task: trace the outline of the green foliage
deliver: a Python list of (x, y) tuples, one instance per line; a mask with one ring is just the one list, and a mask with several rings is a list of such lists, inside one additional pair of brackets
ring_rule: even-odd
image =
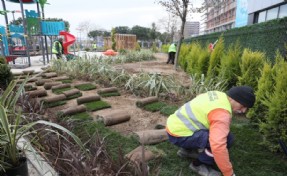
[(112, 107), (106, 102), (104, 101), (99, 100), (101, 101), (95, 101), (83, 104), (86, 106), (88, 112), (89, 111), (95, 111), (108, 108)]
[(4, 56), (0, 56), (0, 64), (6, 64), (6, 58)]
[(269, 94), (268, 99), (264, 103), (268, 106), (268, 111), (267, 115), (266, 122), (260, 124), (260, 129), (263, 134), (264, 138), (264, 144), (272, 151), (277, 151), (279, 148), (278, 140), (281, 139), (285, 143), (287, 143), (287, 101), (286, 102), (287, 96), (287, 62), (282, 59), (284, 58), (279, 59), (277, 56), (278, 61), (273, 68), (275, 73), (274, 76), (274, 80), (275, 84), (274, 91)]
[(135, 48), (136, 51), (140, 51), (141, 49), (141, 47), (139, 43), (137, 41)]
[(222, 36), (221, 36), (216, 44), (214, 49), (211, 54), (208, 68), (207, 75), (207, 79), (211, 79), (217, 77), (219, 73), (219, 70), (221, 62), (222, 57), (224, 53), (224, 40)]
[(0, 89), (1, 89), (5, 90), (11, 81), (12, 81), (13, 77), (12, 73), (9, 66), (6, 64), (1, 64), (0, 62)]
[(197, 43), (192, 43), (191, 45), (191, 49), (189, 53), (187, 55), (185, 59), (187, 63), (187, 67), (186, 71), (191, 75), (197, 73), (198, 64), (199, 56), (201, 52), (201, 46)]
[(98, 94), (102, 97), (107, 97), (118, 96), (122, 95), (117, 91), (115, 92), (110, 92), (104, 93), (100, 93)]
[(182, 69), (183, 68), (186, 72), (187, 67), (187, 63), (188, 64), (186, 60), (186, 58), (191, 49), (191, 46), (187, 44), (183, 43), (180, 48), (179, 58), (177, 59), (179, 59), (178, 62)]
[(81, 112), (83, 113), (78, 113), (71, 116), (71, 119), (80, 120), (89, 120), (93, 118), (86, 112)]
[(238, 77), (238, 85), (247, 85), (252, 87), (256, 90), (257, 90), (258, 80), (261, 76), (261, 69), (263, 68), (264, 64), (265, 60), (266, 62), (265, 54), (260, 52), (253, 52), (249, 49), (245, 49), (242, 56), (242, 61), (240, 65), (241, 74), (242, 75)]
[(219, 74), (219, 78), (227, 81), (227, 88), (231, 88), (233, 86), (237, 84), (238, 79), (237, 79), (241, 72), (240, 73), (240, 68), (239, 64), (241, 59), (242, 51), (238, 40), (236, 43), (231, 45), (228, 49), (228, 50), (223, 56), (221, 62)]
[(158, 52), (158, 49), (155, 42), (154, 41), (151, 48), (152, 52)]
[(162, 44), (161, 51), (164, 53), (168, 53), (169, 45), (168, 44), (164, 44), (163, 46)]
[(160, 111), (160, 113), (166, 116), (168, 116), (172, 114), (177, 110), (178, 110), (178, 107), (176, 106), (171, 105), (173, 106), (166, 105), (168, 106), (164, 106)]
[(258, 90), (255, 92), (256, 98), (255, 104), (254, 104), (253, 108), (250, 109), (247, 114), (247, 117), (251, 119), (251, 122), (256, 123), (254, 124), (263, 123), (261, 122), (265, 123), (268, 110), (268, 108), (263, 102), (265, 101), (267, 97), (273, 93), (274, 89), (274, 83), (271, 64), (266, 62), (264, 65), (261, 75), (261, 76), (258, 82)]
[(165, 106), (167, 105), (163, 102), (153, 102), (155, 103), (151, 103), (144, 106), (143, 108), (148, 111), (155, 112), (160, 110)]
[(86, 84), (77, 85), (74, 87), (82, 91), (86, 91), (96, 89), (96, 85), (88, 83)]
[(112, 48), (115, 52), (117, 50), (116, 45), (115, 36), (115, 32), (116, 34), (115, 28), (112, 28), (111, 35), (112, 44)]
[(277, 19), (261, 23), (246, 26), (238, 28), (234, 28), (227, 31), (214, 33), (191, 38), (184, 40), (184, 42), (189, 43), (196, 41), (200, 42), (202, 45), (206, 43), (212, 43), (218, 39), (223, 33), (224, 37), (224, 42), (226, 46), (228, 46), (238, 40), (244, 48), (249, 48), (253, 51), (259, 51), (264, 52), (269, 59), (273, 62), (275, 55), (275, 51), (278, 49), (280, 53), (284, 53), (285, 49), (284, 44), (287, 40), (286, 29), (287, 17), (283, 18)]
[(210, 57), (210, 53), (207, 47), (206, 48), (202, 48), (201, 52), (199, 54), (198, 58), (198, 62), (197, 66), (195, 70), (196, 70), (196, 73), (201, 74), (202, 74), (206, 75), (207, 73)]

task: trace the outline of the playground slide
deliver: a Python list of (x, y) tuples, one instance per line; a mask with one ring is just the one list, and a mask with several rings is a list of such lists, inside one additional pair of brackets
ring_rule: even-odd
[(63, 44), (64, 52), (65, 55), (69, 54), (68, 49), (68, 47), (74, 43), (76, 39), (75, 36), (65, 31), (62, 31), (61, 30), (60, 35), (64, 36), (65, 40), (64, 38)]

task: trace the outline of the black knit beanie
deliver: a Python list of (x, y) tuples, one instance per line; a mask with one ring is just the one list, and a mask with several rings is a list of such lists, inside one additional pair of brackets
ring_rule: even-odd
[(248, 86), (239, 86), (235, 87), (232, 87), (229, 91), (228, 89), (227, 95), (233, 99), (238, 102), (242, 105), (249, 108), (253, 107), (253, 106), (255, 102), (255, 96), (254, 92), (252, 88)]

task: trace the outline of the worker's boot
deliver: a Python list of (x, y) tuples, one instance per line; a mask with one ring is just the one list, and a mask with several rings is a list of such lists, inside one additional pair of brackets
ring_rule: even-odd
[(192, 170), (201, 176), (221, 176), (221, 173), (215, 170), (209, 166), (205, 165), (206, 164), (202, 164), (198, 166), (195, 166), (192, 162), (189, 166), (191, 170)]
[(197, 149), (188, 150), (183, 148), (180, 148), (180, 150), (178, 150), (177, 155), (184, 158), (190, 158), (197, 159), (199, 155), (199, 153)]

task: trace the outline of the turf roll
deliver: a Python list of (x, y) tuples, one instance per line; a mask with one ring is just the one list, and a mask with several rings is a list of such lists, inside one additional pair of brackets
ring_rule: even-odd
[(126, 111), (122, 110), (117, 110), (110, 112), (104, 115), (99, 115), (98, 114), (97, 119), (103, 121), (106, 127), (107, 126), (115, 125), (117, 124), (128, 121), (130, 120), (130, 116)]
[(66, 97), (74, 95), (79, 93), (81, 92), (77, 89), (73, 89), (65, 91), (63, 93)]
[(107, 88), (103, 88), (98, 90), (97, 93), (100, 94), (109, 93), (114, 92), (118, 92), (118, 89), (115, 87), (111, 87)]
[(55, 72), (48, 72), (50, 73), (45, 73), (41, 76), (47, 78), (57, 77), (57, 73)]
[(136, 148), (124, 156), (131, 161), (136, 164), (141, 165), (143, 161), (147, 162), (153, 159), (157, 158), (157, 155), (153, 153), (153, 152), (149, 150), (145, 147), (144, 146), (140, 146)]
[(91, 95), (93, 96), (88, 96), (79, 98), (77, 99), (77, 103), (78, 105), (94, 101), (98, 101), (101, 100), (100, 96), (98, 95)]
[(27, 92), (27, 94), (30, 95), (28, 96), (32, 98), (39, 97), (47, 96), (47, 91), (43, 89), (39, 90), (38, 90)]
[(51, 89), (53, 85), (54, 86), (62, 84), (61, 82), (47, 82), (44, 84), (44, 88), (47, 90)]
[(49, 97), (42, 99), (42, 101), (44, 101), (46, 103), (50, 103), (59, 101), (66, 100), (66, 96), (63, 94), (59, 94), (61, 95), (57, 95)]
[(50, 78), (53, 79), (51, 80), (58, 81), (66, 80), (70, 79), (68, 76), (61, 76), (59, 77)]
[(58, 84), (60, 85), (55, 85), (50, 88), (53, 90), (65, 88), (70, 88), (71, 86), (71, 84)]
[(52, 80), (50, 79), (37, 79), (39, 80), (34, 83), (38, 86), (42, 86), (47, 82), (52, 82)]
[(165, 129), (162, 129), (158, 130), (150, 130), (135, 132), (135, 135), (138, 140), (140, 143), (145, 145), (148, 144), (155, 144), (160, 143), (168, 139), (168, 137), (167, 133)]
[(73, 115), (79, 113), (85, 112), (86, 111), (86, 107), (83, 105), (78, 105), (80, 106), (76, 106), (70, 107), (66, 109), (60, 111), (60, 114), (63, 116)]
[(148, 104), (153, 103), (158, 101), (158, 98), (155, 96), (151, 97), (149, 97), (139, 100), (136, 101), (136, 106), (138, 107), (142, 107)]

